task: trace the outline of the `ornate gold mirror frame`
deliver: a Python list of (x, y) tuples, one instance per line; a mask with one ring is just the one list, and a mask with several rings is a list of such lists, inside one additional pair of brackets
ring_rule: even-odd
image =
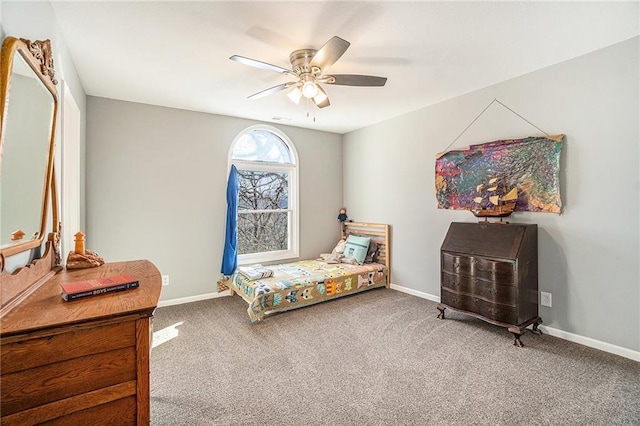
[[(7, 155), (11, 144), (32, 144), (33, 132), (20, 132), (20, 137), (11, 137), (11, 141), (7, 140), (7, 129), (30, 129), (39, 125), (43, 130), (38, 135), (46, 140), (35, 142), (33, 152), (22, 152), (20, 158), (30, 160), (37, 165), (32, 169), (23, 166), (26, 177), (35, 176), (35, 189), (39, 192), (39, 177), (43, 176), (40, 215), (36, 212), (22, 211), (16, 206), (12, 216), (32, 214), (40, 218), (39, 227), (30, 238), (23, 239), (24, 232), (19, 229), (12, 233), (9, 241), (0, 241), (0, 318), (32, 293), (55, 273), (61, 263), (59, 240), (59, 226), (57, 199), (54, 176), (54, 151), (56, 122), (59, 104), (50, 40), (34, 41), (7, 36), (3, 41), (0, 57), (0, 183), (9, 185), (13, 188), (22, 184), (19, 174), (7, 176), (6, 165), (15, 161)], [(40, 82), (45, 90), (34, 89), (43, 93), (39, 98), (47, 104), (43, 114), (38, 115), (36, 105), (30, 105), (34, 100), (20, 92), (11, 93), (13, 78), (15, 91), (21, 77)], [(24, 256), (28, 260), (11, 271), (7, 270), (7, 261), (11, 256), (18, 257)], [(12, 208), (11, 204), (21, 202), (20, 197), (9, 199), (5, 198), (8, 191), (3, 188), (0, 201), (6, 203), (5, 208)], [(26, 64), (27, 76), (15, 71), (22, 61)], [(11, 108), (19, 102), (28, 104), (16, 110)], [(29, 210), (36, 209), (37, 199)], [(49, 233), (45, 244), (44, 238), (49, 229)], [(44, 254), (40, 254), (44, 242)], [(49, 101), (47, 91), (52, 96)], [(47, 210), (51, 203), (51, 213)], [(46, 123), (37, 122), (46, 119)]]

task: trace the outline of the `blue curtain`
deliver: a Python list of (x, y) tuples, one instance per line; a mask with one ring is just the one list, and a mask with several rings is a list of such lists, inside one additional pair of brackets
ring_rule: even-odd
[(228, 180), (227, 193), (227, 207), (226, 230), (225, 242), (222, 262), (221, 273), (226, 276), (231, 275), (237, 267), (237, 215), (238, 193), (239, 189), (237, 168), (232, 164)]

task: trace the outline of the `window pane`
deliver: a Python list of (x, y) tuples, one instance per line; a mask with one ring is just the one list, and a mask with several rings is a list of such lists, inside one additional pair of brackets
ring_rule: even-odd
[(238, 173), (239, 193), (238, 200), (238, 210), (255, 210), (278, 209), (288, 209), (288, 173), (239, 170)]
[(282, 250), (288, 250), (288, 217), (289, 213), (283, 212), (278, 212), (274, 213), (239, 213), (238, 218), (238, 254), (246, 254)]
[(233, 150), (232, 158), (237, 160), (258, 161), (277, 163), (292, 163), (289, 149), (282, 139), (272, 132), (265, 130), (252, 130), (239, 138), (234, 145)]

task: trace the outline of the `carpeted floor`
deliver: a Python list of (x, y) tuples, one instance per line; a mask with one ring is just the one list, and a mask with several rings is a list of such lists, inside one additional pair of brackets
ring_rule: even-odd
[(246, 311), (247, 305), (238, 295), (157, 309), (154, 322), (155, 331), (166, 337), (177, 330), (177, 336), (155, 347), (151, 354), (151, 408), (153, 425), (559, 425), (640, 425), (640, 363), (546, 335), (537, 336), (527, 332), (522, 338), (525, 348), (515, 348), (510, 332), (482, 321), (447, 311), (447, 320), (438, 320), (436, 303), (392, 290), (380, 289), (268, 317), (260, 323), (250, 324)]

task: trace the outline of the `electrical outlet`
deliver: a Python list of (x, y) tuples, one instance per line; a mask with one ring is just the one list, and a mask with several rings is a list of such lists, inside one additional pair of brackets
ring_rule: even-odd
[(162, 275), (162, 286), (168, 286), (169, 284), (169, 275)]
[(541, 302), (540, 302), (542, 306), (552, 307), (552, 294), (547, 292), (541, 292)]

